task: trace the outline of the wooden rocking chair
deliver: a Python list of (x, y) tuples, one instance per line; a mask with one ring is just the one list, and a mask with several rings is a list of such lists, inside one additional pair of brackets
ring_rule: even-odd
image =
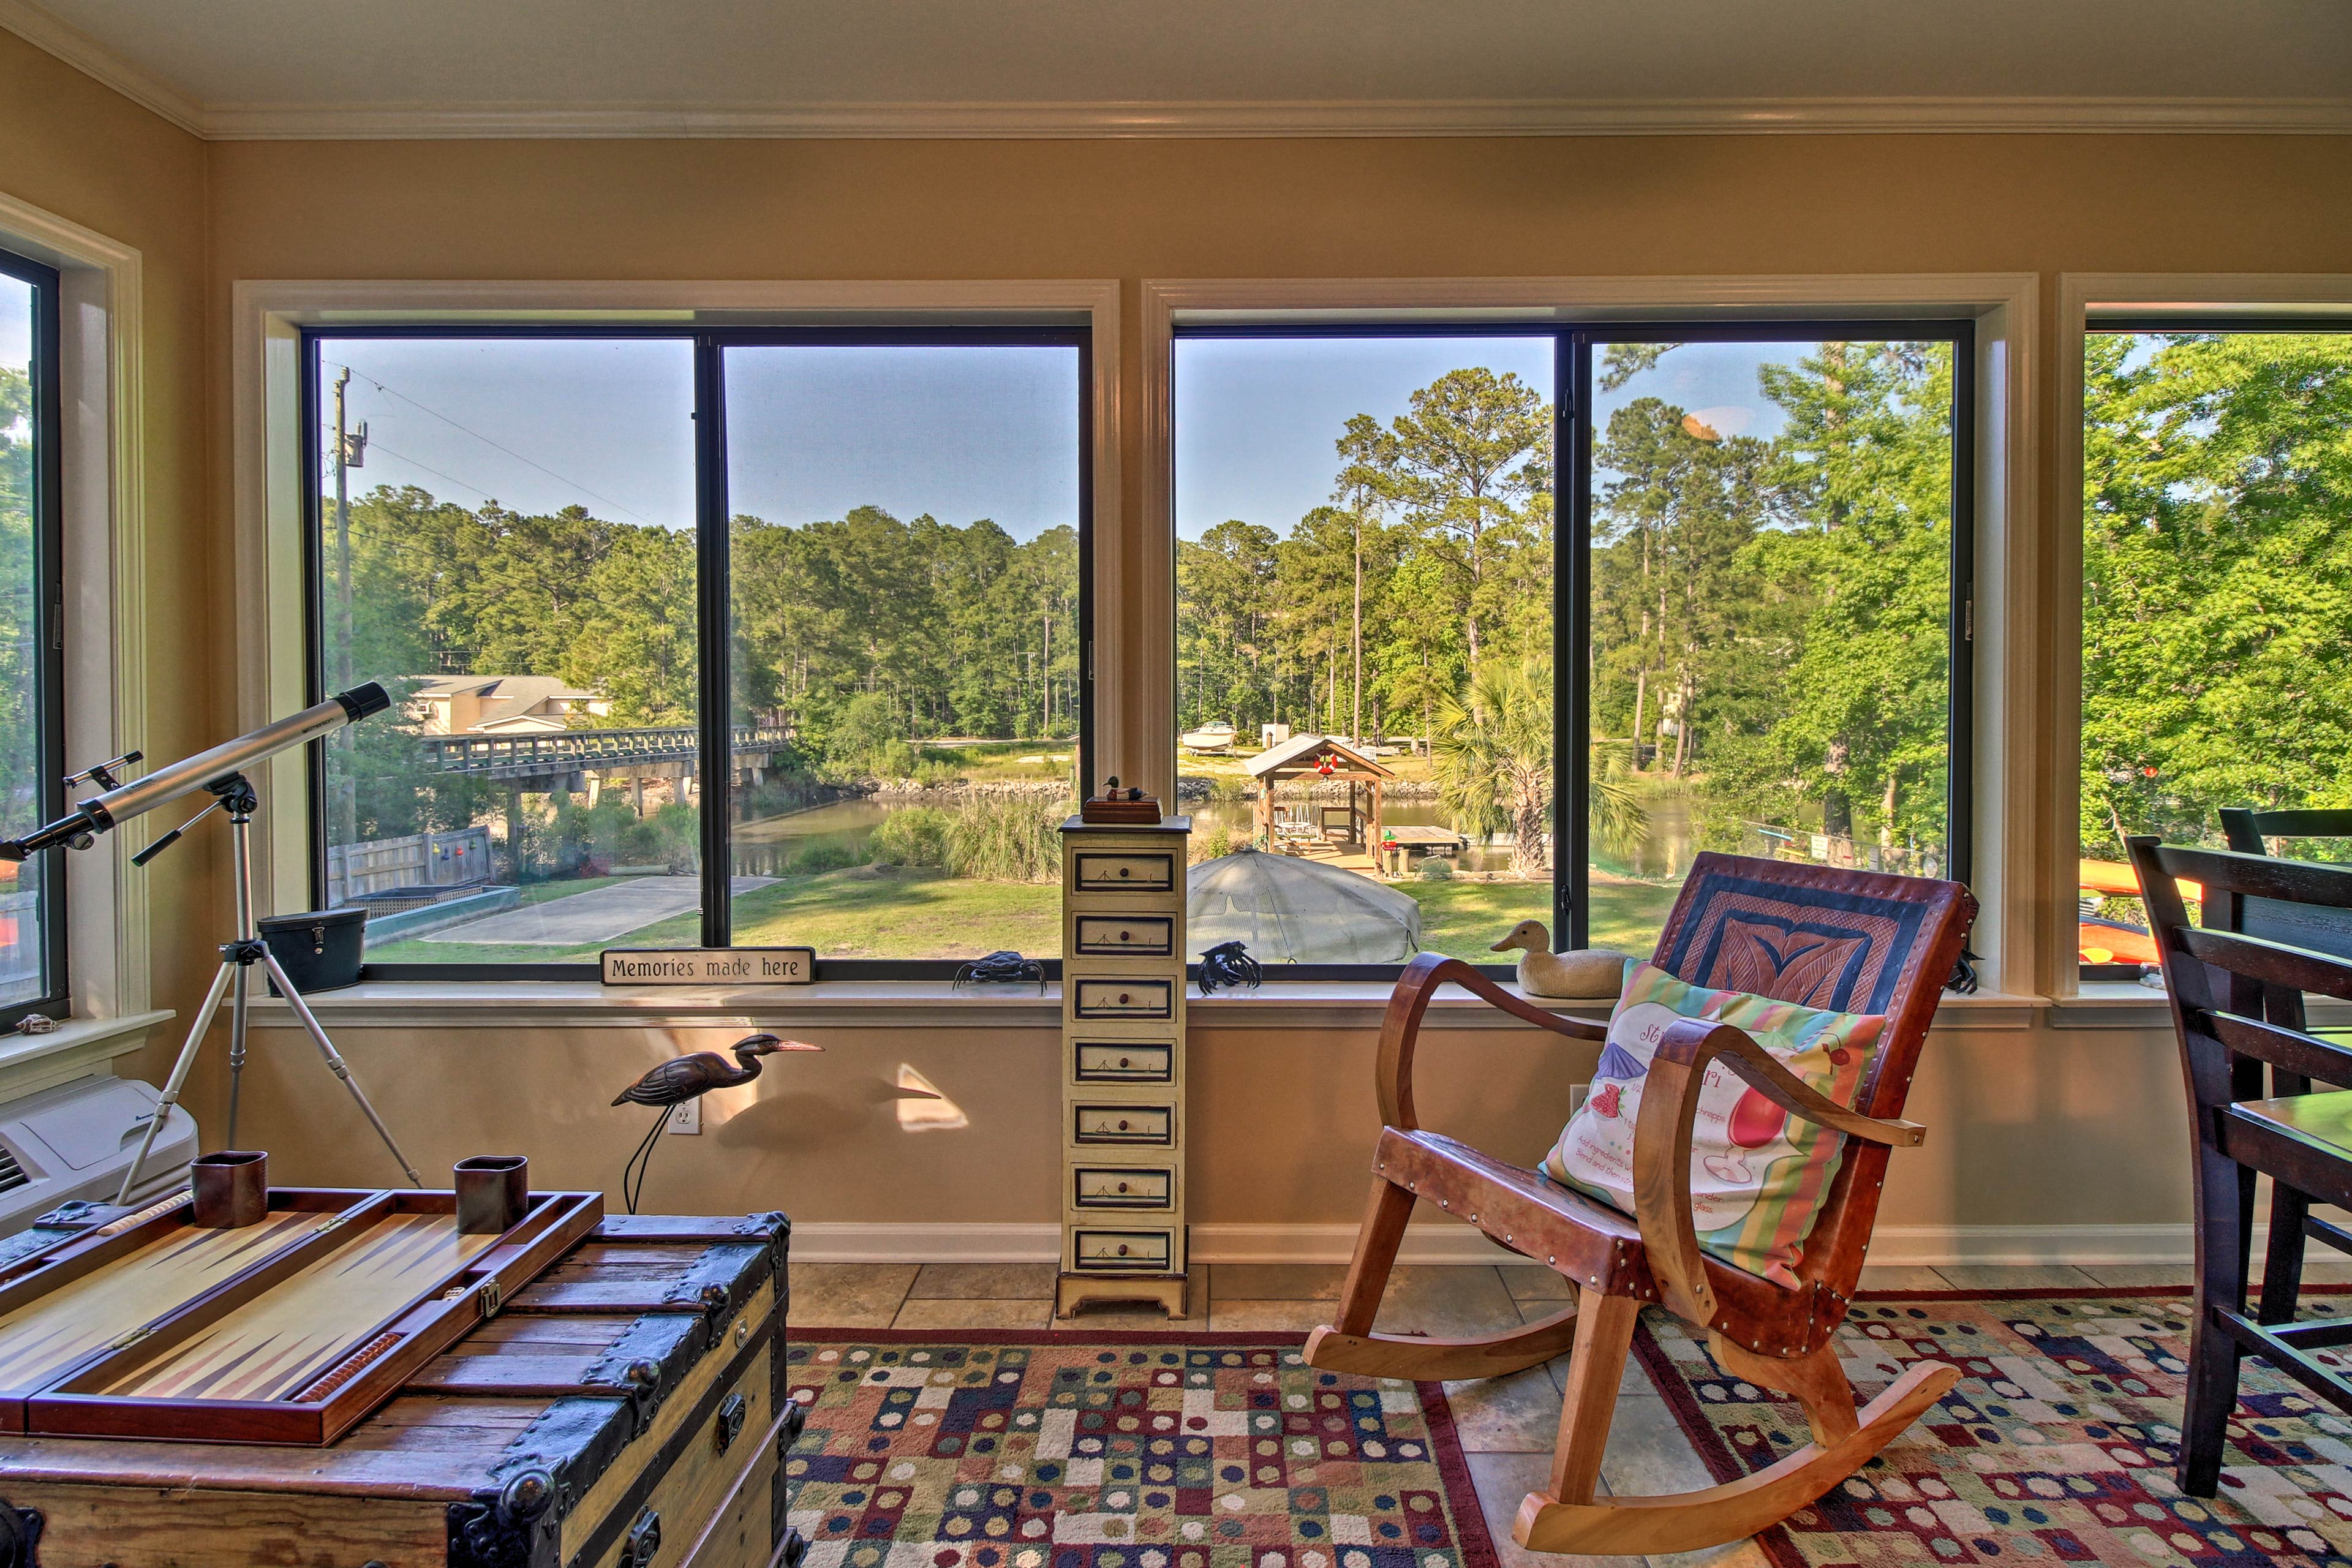
[[(1914, 1366), (1858, 1413), (1832, 1339), (1849, 1309), (1878, 1205), (1889, 1146), (1919, 1144), (1925, 1130), (1898, 1119), (1922, 1042), (1976, 908), (1958, 884), (1710, 854), (1697, 857), (1651, 961), (1682, 980), (1840, 1011), (1885, 1013), (1890, 1021), (1852, 1110), (1814, 1092), (1737, 1027), (1691, 1019), (1668, 1027), (1645, 1079), (1634, 1139), (1635, 1214), (1632, 1217), (1418, 1124), (1412, 1081), (1416, 1037), (1433, 994), (1450, 981), (1525, 1021), (1573, 1038), (1604, 1040), (1606, 1027), (1524, 1002), (1461, 961), (1423, 953), (1410, 964), (1393, 991), (1381, 1032), (1377, 1089), (1384, 1126), (1375, 1152), (1371, 1196), (1333, 1323), (1308, 1338), (1306, 1358), (1318, 1368), (1423, 1381), (1500, 1376), (1569, 1352), (1571, 1358), (1549, 1489), (1525, 1498), (1512, 1536), (1530, 1551), (1600, 1554), (1664, 1554), (1738, 1541), (1776, 1523), (1856, 1470), (1933, 1405), (1959, 1377), (1958, 1368), (1936, 1362)], [(1814, 1441), (1740, 1480), (1670, 1497), (1596, 1497), (1596, 1482), (1637, 1312), (1653, 1301), (1706, 1331), (1709, 1351), (1726, 1372), (1801, 1401)], [(1689, 1185), (1693, 1122), (1706, 1068), (1717, 1060), (1791, 1114), (1845, 1133), (1850, 1141), (1789, 1289), (1708, 1257), (1695, 1238)], [(1575, 1284), (1575, 1303), (1544, 1321), (1477, 1339), (1437, 1339), (1372, 1332), (1380, 1300), (1415, 1201), (1430, 1202)]]

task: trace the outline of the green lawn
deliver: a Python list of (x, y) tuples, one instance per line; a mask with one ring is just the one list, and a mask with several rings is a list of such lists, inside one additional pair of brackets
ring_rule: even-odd
[[(1059, 944), (1059, 890), (1055, 885), (961, 880), (934, 869), (856, 868), (814, 877), (788, 877), (737, 899), (733, 912), (735, 942), (743, 945), (807, 945), (826, 958), (968, 958), (1007, 946), (1030, 954), (1055, 952)], [(1549, 920), (1549, 889), (1543, 883), (1456, 879), (1392, 883), (1421, 904), (1427, 949), (1489, 964), (1510, 960), (1487, 949), (1520, 919)], [(691, 946), (698, 941), (698, 917), (687, 913), (602, 943), (576, 948), (440, 942), (415, 939), (369, 950), (371, 963), (593, 963), (604, 946)], [(1675, 892), (1672, 886), (1631, 882), (1595, 884), (1593, 942), (1646, 956)], [(593, 879), (527, 889), (526, 902), (538, 902), (617, 879)]]
[(1008, 946), (1029, 955), (1059, 951), (1060, 891), (1057, 885), (956, 879), (937, 869), (866, 868), (808, 878), (790, 878), (737, 899), (734, 907), (734, 936), (740, 944), (808, 946), (828, 958), (969, 958)]
[[(1059, 890), (1056, 885), (957, 880), (933, 869), (856, 868), (814, 877), (786, 877), (734, 900), (733, 936), (739, 945), (805, 945), (830, 958), (970, 958), (1006, 946), (1032, 953), (1053, 952), (1059, 944)], [(699, 916), (688, 912), (595, 944), (572, 948), (509, 944), (473, 944), (414, 939), (368, 950), (368, 962), (379, 963), (593, 963), (604, 947), (685, 947), (699, 942)], [(578, 891), (613, 879), (546, 885)]]
[(1065, 781), (1070, 775), (1073, 744), (1067, 738), (1052, 741), (992, 742), (976, 745), (921, 747), (925, 760), (943, 763), (967, 782), (979, 783), (1009, 780)]
[[(1413, 897), (1422, 908), (1425, 949), (1481, 963), (1511, 962), (1517, 954), (1496, 955), (1488, 948), (1519, 921), (1533, 918), (1550, 925), (1550, 890), (1547, 883), (1519, 881), (1478, 881), (1460, 879), (1442, 881), (1403, 880), (1391, 885)], [(1647, 956), (1676, 891), (1674, 886), (1636, 882), (1594, 884), (1591, 944)]]

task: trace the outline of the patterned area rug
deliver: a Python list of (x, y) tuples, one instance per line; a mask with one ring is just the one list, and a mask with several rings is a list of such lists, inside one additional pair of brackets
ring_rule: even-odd
[(1495, 1557), (1440, 1387), (1318, 1372), (1300, 1358), (1297, 1335), (989, 1332), (967, 1336), (927, 1331), (796, 1331), (788, 1355), (789, 1384), (809, 1408), (807, 1428), (788, 1458), (791, 1520), (813, 1543), (803, 1568), (1495, 1568)]
[[(2045, 1291), (1906, 1296), (1859, 1301), (1841, 1331), (1843, 1365), (1864, 1400), (1918, 1360), (1951, 1361), (1965, 1375), (1938, 1406), (1843, 1486), (1757, 1540), (1780, 1568), (1857, 1564), (2093, 1562), (2145, 1568), (2268, 1568), (2344, 1563), (2352, 1552), (2352, 1424), (2259, 1362), (2245, 1363), (2219, 1497), (2207, 1501), (2181, 1495), (2173, 1479), (2189, 1323), (2189, 1301), (2179, 1292), (2115, 1290), (2092, 1298)], [(1645, 1311), (1636, 1352), (1718, 1480), (1767, 1466), (1808, 1440), (1800, 1407), (1723, 1373), (1675, 1320)], [(2304, 1317), (2337, 1315), (2351, 1303), (2305, 1296)]]

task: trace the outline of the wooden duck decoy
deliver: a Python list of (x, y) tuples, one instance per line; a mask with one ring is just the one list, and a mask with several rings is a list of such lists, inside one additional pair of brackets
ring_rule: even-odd
[(1622, 993), (1628, 955), (1612, 950), (1594, 948), (1557, 953), (1551, 951), (1548, 930), (1541, 921), (1523, 920), (1489, 951), (1523, 950), (1517, 964), (1517, 979), (1522, 990), (1528, 995), (1567, 999), (1616, 998)]
[(788, 1040), (765, 1032), (747, 1036), (728, 1048), (737, 1060), (731, 1067), (719, 1052), (694, 1052), (660, 1064), (639, 1078), (611, 1102), (614, 1106), (635, 1103), (660, 1108), (661, 1114), (625, 1167), (622, 1189), (628, 1213), (635, 1214), (651, 1153), (673, 1108), (699, 1098), (712, 1089), (740, 1085), (760, 1077), (763, 1057), (782, 1052), (818, 1052), (824, 1048), (810, 1043)]

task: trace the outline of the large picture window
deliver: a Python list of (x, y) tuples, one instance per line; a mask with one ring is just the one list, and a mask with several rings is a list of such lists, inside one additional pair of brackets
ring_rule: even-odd
[[(62, 814), (61, 687), (58, 463), (59, 421), (58, 280), (54, 270), (0, 251), (0, 837), (15, 837)], [(29, 1012), (62, 1014), (65, 1001), (63, 850), (51, 850), (23, 863), (0, 863), (0, 1026), (11, 1026)]]
[(1969, 647), (1969, 325), (1908, 322), (1591, 329), (1179, 329), (1172, 364), (1180, 795), (1196, 818), (1191, 951), (1238, 937), (1263, 959), (1308, 966), (1396, 963), (1421, 948), (1481, 962), (1519, 920), (1543, 921), (1551, 944), (1648, 952), (1695, 853), (1706, 848), (1965, 879)]
[(1076, 330), (956, 328), (953, 331), (547, 333), (323, 331), (311, 335), (316, 676), (321, 690), (378, 679), (395, 695), (395, 713), (342, 731), (319, 748), (318, 895), (369, 909), (370, 973), (570, 973), (610, 948), (749, 944), (814, 946), (823, 973), (928, 973), (998, 948), (1056, 955), (1057, 825), (1085, 782), (1085, 349)]
[[(2157, 961), (2122, 841), (2148, 833), (2172, 843), (2223, 845), (2222, 811), (2352, 808), (2352, 327), (2339, 321), (2120, 320), (2095, 321), (2085, 342), (2084, 428), (2084, 499), (2079, 957), (2085, 978), (2131, 978)], [(2312, 859), (2352, 859), (2352, 839), (2333, 836), (2270, 839), (2270, 850)]]

